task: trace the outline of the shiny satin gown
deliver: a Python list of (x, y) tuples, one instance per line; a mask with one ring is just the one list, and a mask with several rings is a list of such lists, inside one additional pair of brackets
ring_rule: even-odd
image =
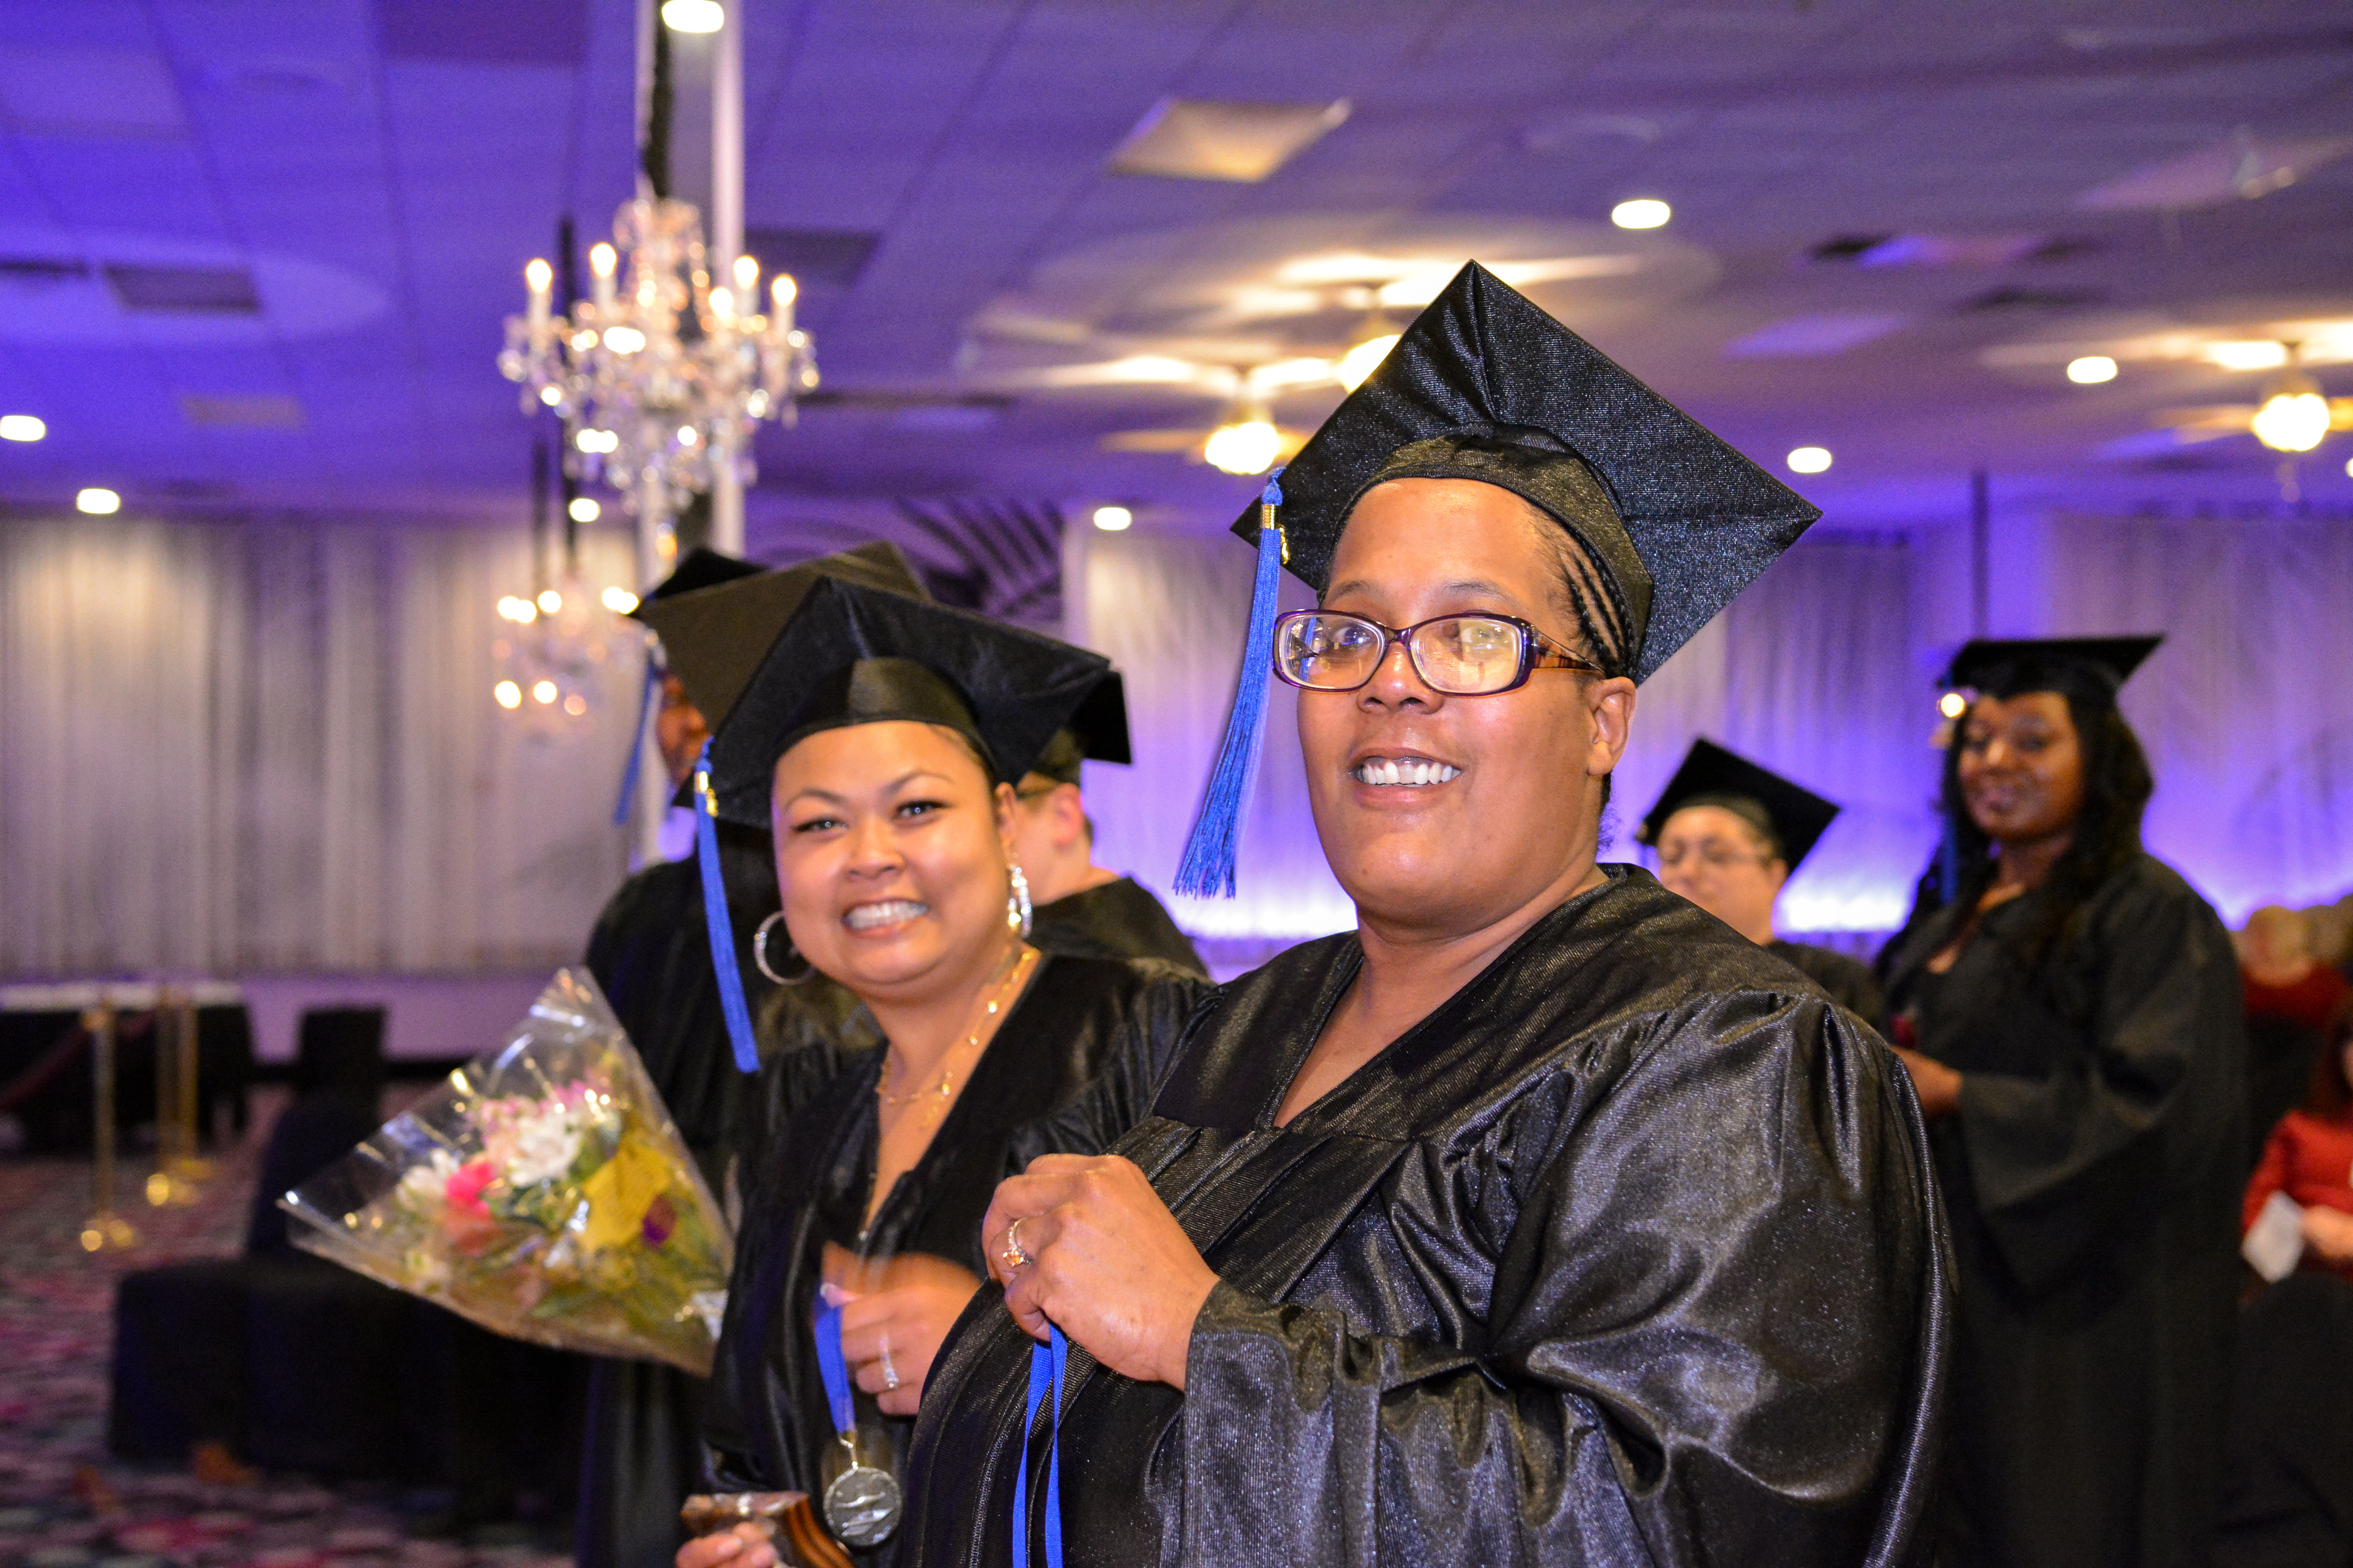
[[(1194, 1325), (1186, 1392), (1112, 1374), (1075, 1350), (1060, 1445), (1069, 1564), (1889, 1564), (1922, 1562), (1948, 1309), (1941, 1227), (1916, 1101), (1883, 1045), (1774, 958), (1628, 867), (1606, 867), (1609, 882), (1549, 913), (1446, 1005), (1282, 1129), (1271, 1118), (1362, 958), (1353, 934), (1306, 943), (1225, 988), (1198, 1024), (1150, 1118), (1122, 1142), (1222, 1279)], [(927, 1568), (1009, 1563), (1029, 1343), (989, 1291), (962, 1319), (927, 1386), (913, 1458), (910, 1560)], [(1026, 1516), (1038, 1552), (1042, 1487)]]
[[(736, 1265), (709, 1393), (704, 1427), (717, 1490), (823, 1490), (823, 1458), (837, 1444), (811, 1333), (827, 1243), (869, 1259), (926, 1252), (986, 1278), (979, 1226), (997, 1184), (1042, 1153), (1100, 1153), (1144, 1117), (1179, 1037), (1210, 987), (1161, 963), (1048, 955), (989, 1045), (919, 1163), (895, 1184), (868, 1225), (879, 1131), (876, 1089), (884, 1049), (862, 1007), (849, 1020), (807, 1016), (762, 1071)], [(864, 1392), (856, 1394), (861, 1441), (892, 1455), (901, 1476), (913, 1420), (885, 1415)], [(861, 1565), (898, 1562), (904, 1531), (872, 1551), (851, 1553)]]

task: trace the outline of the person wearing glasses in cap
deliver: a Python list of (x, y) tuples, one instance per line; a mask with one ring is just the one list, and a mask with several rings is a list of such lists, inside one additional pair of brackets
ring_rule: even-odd
[(1803, 972), (1836, 1001), (1876, 1028), (1883, 1026), (1883, 1002), (1876, 981), (1867, 965), (1833, 949), (1778, 938), (1774, 928), (1775, 907), (1783, 886), (1827, 832), (1841, 807), (1746, 758), (1703, 738), (1696, 741), (1636, 833), (1637, 841), (1653, 847), (1662, 884)]
[(1028, 879), (1036, 905), (1035, 940), (1041, 950), (1082, 956), (1156, 958), (1206, 978), (1208, 972), (1194, 946), (1157, 899), (1133, 879), (1093, 863), (1095, 834), (1082, 795), (1082, 763), (1130, 765), (1133, 760), (1122, 679), (1115, 670), (1105, 676), (1065, 728), (1058, 731), (1015, 789), (1014, 855)]
[[(700, 858), (691, 856), (650, 864), (626, 880), (599, 914), (585, 960), (638, 1053), (652, 1083), (714, 1191), (729, 1188), (732, 1139), (752, 1086), (733, 1062), (714, 974)], [(660, 1363), (598, 1358), (589, 1373), (575, 1546), (579, 1568), (660, 1568), (681, 1541), (677, 1503), (701, 1468), (702, 1380)], [(739, 626), (791, 601), (821, 574), (915, 593), (922, 591), (894, 548), (882, 543), (828, 556), (778, 573), (697, 546), (632, 614), (661, 640), (659, 702), (650, 725), (670, 786), (682, 790), (710, 729), (732, 706), (744, 674), (710, 658), (702, 630), (713, 618)], [(755, 969), (752, 943), (759, 922), (779, 906), (773, 847), (765, 828), (722, 824), (715, 848), (733, 920), (732, 961), (758, 1003), (768, 989)]]
[[(1013, 850), (1017, 782), (1109, 672), (1102, 657), (960, 610), (828, 577), (811, 584), (765, 642), (741, 616), (718, 616), (701, 638), (747, 670), (697, 775), (704, 826), (773, 824), (781, 910), (764, 924), (754, 952), (787, 997), (819, 976), (853, 1000), (861, 1028), (788, 1027), (760, 1066), (764, 1133), (741, 1183), (746, 1201), (704, 1423), (715, 1489), (728, 1494), (807, 1493), (826, 1532), (860, 1564), (890, 1563), (900, 1555), (906, 1446), (934, 1351), (982, 1280), (981, 1219), (996, 1183), (1052, 1152), (1100, 1152), (1141, 1118), (1207, 983), (1161, 962), (1043, 952), (1033, 940), (1034, 901)], [(680, 1568), (765, 1568), (785, 1547), (747, 1526), (702, 1536), (679, 1549)], [(739, 1060), (755, 1056), (739, 998), (727, 1001)]]
[(2159, 641), (2147, 637), (1971, 642), (1946, 671), (1947, 687), (1970, 694), (1947, 751), (1943, 789), (1947, 835), (1906, 926), (1882, 956), (1898, 1047), (1927, 1113), (1956, 1255), (1955, 1392), (1947, 1442), (1939, 1563), (1957, 1568), (2204, 1564), (2211, 1550), (2239, 1283), (2238, 1215), (2246, 1166), (2243, 1022), (2237, 960), (2221, 921), (2184, 879), (2143, 848), (2140, 824), (2154, 784), (2145, 752), (2117, 706), (2118, 689)]
[[(1320, 841), (1360, 915), (1358, 931), (1302, 945), (1223, 988), (1196, 1023), (1150, 1117), (1105, 1157), (1046, 1158), (999, 1187), (984, 1224), (1000, 1300), (976, 1300), (933, 1368), (913, 1460), (914, 1561), (927, 1564), (1247, 1563), (1894, 1563), (1917, 1561), (1939, 1402), (1946, 1299), (1933, 1185), (1916, 1104), (1881, 1041), (1794, 971), (1630, 868), (1596, 863), (1598, 824), (1634, 710), (1636, 686), (1812, 521), (1815, 510), (1475, 264), (1442, 292), (1241, 521), (1261, 548), (1243, 687), (1179, 889), (1227, 887), (1267, 668), (1299, 689), (1297, 725)], [(1321, 606), (1275, 618), (1276, 570), (1284, 554)]]

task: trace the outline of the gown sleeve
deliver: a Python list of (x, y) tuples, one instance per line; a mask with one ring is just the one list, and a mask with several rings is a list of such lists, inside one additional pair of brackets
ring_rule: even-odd
[(1257, 1299), (1221, 1281), (1194, 1324), (1182, 1418), (1184, 1560), (1319, 1563), (1886, 1563), (1910, 1561), (1907, 1496), (1925, 1487), (1947, 1306), (1937, 1216), (1917, 1104), (1875, 1037), (1818, 997), (1713, 1001), (1530, 1157), (1534, 1175), (1496, 1267), (1477, 1350), (1357, 1330), (1338, 1309)]
[(2213, 1170), (2218, 1142), (2229, 1140), (2244, 1160), (2243, 1040), (2236, 965), (2216, 917), (2187, 886), (2135, 881), (2101, 901), (2087, 933), (2090, 1026), (2081, 1048), (2060, 1054), (2048, 1075), (2034, 1077), (1983, 1071), (1964, 1073), (1958, 1118), (1978, 1211), (2012, 1274), (2030, 1293), (2042, 1294), (2073, 1277), (2115, 1237), (2139, 1233), (2173, 1196)]

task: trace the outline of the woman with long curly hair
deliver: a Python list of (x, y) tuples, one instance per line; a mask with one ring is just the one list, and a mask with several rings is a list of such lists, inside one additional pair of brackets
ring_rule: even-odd
[(1956, 1252), (1955, 1354), (1939, 1557), (1946, 1568), (2193, 1564), (2208, 1561), (2227, 1395), (2237, 1268), (2235, 1221), (2244, 1170), (2243, 1033), (2236, 963), (2224, 926), (2186, 880), (2143, 848), (2140, 823), (2154, 785), (2145, 751), (2116, 705), (2117, 687), (2156, 639), (1969, 645), (1947, 679), (1977, 694), (1957, 726), (1943, 780), (1947, 837), (1910, 921), (1883, 958), (1900, 1058), (1912, 1073), (1929, 1126)]

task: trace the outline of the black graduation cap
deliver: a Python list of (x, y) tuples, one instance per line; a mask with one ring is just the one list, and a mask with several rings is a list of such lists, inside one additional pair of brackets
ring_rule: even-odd
[(977, 742), (1001, 781), (1018, 781), (1101, 683), (1110, 666), (1102, 656), (982, 616), (825, 574), (808, 586), (715, 730), (710, 749), (711, 779), (719, 817), (750, 826), (767, 825), (774, 763), (795, 742), (818, 730), (892, 720), (915, 720), (953, 727)]
[(646, 608), (659, 602), (760, 574), (765, 569), (757, 564), (699, 545), (691, 548), (665, 579), (646, 594), (629, 616), (641, 621), (647, 620)]
[(1234, 526), (1261, 549), (1258, 582), (1236, 710), (1176, 884), (1180, 892), (1231, 891), (1240, 807), (1254, 766), (1271, 638), (1275, 558), (1321, 593), (1342, 532), (1357, 500), (1374, 485), (1404, 478), (1474, 479), (1512, 490), (1561, 523), (1596, 564), (1624, 634), (1624, 666), (1638, 682), (1648, 678), (1820, 516), (1812, 506), (1475, 262), (1467, 263)]
[(1123, 677), (1114, 669), (1103, 675), (1073, 713), (1067, 727), (1074, 733), (1086, 760), (1126, 765), (1134, 763)]
[(2080, 683), (2085, 675), (2112, 696), (2163, 641), (2162, 634), (2094, 637), (1971, 640), (1957, 650), (1940, 679), (1947, 688), (1978, 690), (2006, 698), (2027, 690), (2054, 689), (2051, 682)]
[(1823, 836), (1841, 807), (1745, 757), (1703, 738), (1696, 740), (1665, 789), (1642, 821), (1635, 837), (1645, 846), (1654, 846), (1668, 819), (1688, 805), (1723, 805), (1744, 816), (1740, 805), (1753, 806), (1769, 825), (1781, 858), (1793, 872)]
[[(659, 588), (636, 613), (660, 637), (670, 672), (681, 680), (687, 697), (714, 730), (723, 723), (782, 631), (815, 584), (826, 576), (924, 599), (929, 596), (895, 545), (877, 542), (771, 572), (756, 567), (665, 598)], [(712, 553), (698, 549), (688, 557)]]

